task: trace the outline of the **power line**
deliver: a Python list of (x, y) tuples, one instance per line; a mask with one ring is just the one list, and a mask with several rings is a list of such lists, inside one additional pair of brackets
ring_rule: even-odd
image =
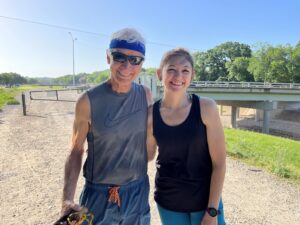
[(105, 34), (95, 32), (87, 31), (75, 28), (69, 27), (58, 25), (51, 24), (35, 21), (29, 20), (18, 18), (3, 16), (0, 15), (0, 18), (9, 19), (9, 20), (13, 20), (26, 23), (29, 23), (41, 25), (55, 28), (60, 29), (71, 31), (75, 31), (77, 32), (89, 34), (94, 35), (108, 37), (110, 36)]
[[(7, 20), (12, 20), (20, 22), (35, 24), (39, 25), (46, 26), (59, 29), (70, 31), (74, 31), (87, 34), (93, 35), (106, 37), (110, 37), (110, 35), (105, 34), (96, 32), (88, 31), (75, 28), (58, 25), (50, 24), (47, 23), (30, 20), (19, 18), (13, 17), (9, 17), (0, 15), (0, 18), (9, 19)], [(177, 46), (169, 44), (154, 42), (148, 41), (147, 43), (154, 45), (162, 46), (167, 47), (173, 47), (171, 48), (177, 47)], [(200, 51), (202, 50), (190, 48), (191, 50), (196, 51)]]

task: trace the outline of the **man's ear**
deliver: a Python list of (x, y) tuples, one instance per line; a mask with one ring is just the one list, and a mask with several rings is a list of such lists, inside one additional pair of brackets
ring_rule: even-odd
[(159, 80), (161, 81), (162, 79), (162, 73), (161, 69), (157, 69), (156, 71), (156, 75)]
[(110, 64), (111, 62), (110, 53), (108, 49), (106, 52), (106, 57), (107, 55), (106, 59), (107, 57), (107, 63)]

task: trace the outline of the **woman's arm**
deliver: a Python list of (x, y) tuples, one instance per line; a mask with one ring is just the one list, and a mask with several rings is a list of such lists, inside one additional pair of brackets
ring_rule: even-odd
[[(212, 171), (210, 189), (209, 199), (207, 207), (212, 207), (218, 209), (222, 191), (225, 176), (226, 166), (226, 157), (225, 140), (223, 128), (221, 122), (219, 115), (218, 110), (216, 103), (212, 100), (207, 98), (201, 98), (200, 103), (202, 120), (206, 126), (207, 132), (207, 138), (209, 150), (212, 162)], [(204, 219), (209, 216), (206, 212)]]

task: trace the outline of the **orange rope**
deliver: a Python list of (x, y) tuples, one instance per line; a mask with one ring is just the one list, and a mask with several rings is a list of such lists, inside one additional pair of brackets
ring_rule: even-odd
[(108, 201), (110, 202), (117, 203), (119, 208), (120, 208), (120, 197), (118, 192), (120, 187), (110, 187), (109, 190), (109, 196)]

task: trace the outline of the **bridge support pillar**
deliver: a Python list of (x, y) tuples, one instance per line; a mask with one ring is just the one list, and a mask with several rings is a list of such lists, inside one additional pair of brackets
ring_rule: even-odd
[(232, 106), (231, 109), (231, 122), (232, 128), (236, 128), (237, 126), (236, 120), (237, 118), (237, 107), (236, 106)]
[(259, 109), (256, 109), (255, 117), (255, 121), (258, 122), (262, 120), (262, 116), (263, 112), (262, 114), (263, 111)]
[(269, 126), (271, 111), (269, 110), (263, 110), (263, 125), (262, 132), (268, 134), (269, 134)]

